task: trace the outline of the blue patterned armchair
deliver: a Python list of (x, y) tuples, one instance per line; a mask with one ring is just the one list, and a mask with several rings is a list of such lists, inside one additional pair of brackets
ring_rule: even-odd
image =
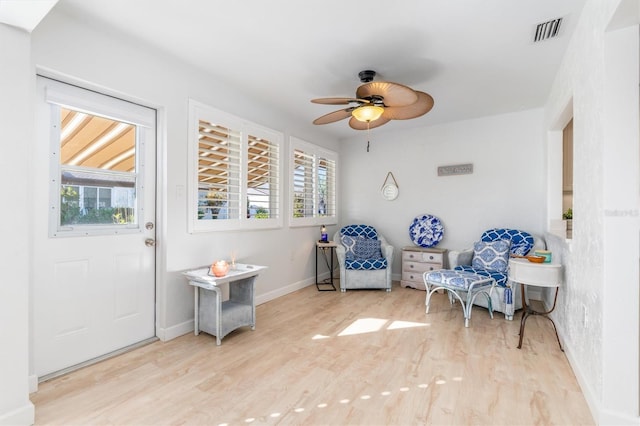
[[(492, 295), (492, 306), (494, 311), (503, 312), (507, 320), (512, 320), (515, 310), (523, 308), (520, 293), (520, 286), (514, 286), (508, 276), (508, 272), (499, 272), (478, 267), (478, 262), (473, 262), (474, 254), (474, 247), (461, 251), (449, 250), (449, 268), (460, 271), (470, 272), (494, 278), (497, 284)], [(510, 240), (510, 254), (523, 256), (538, 249), (545, 249), (544, 240), (524, 231), (504, 228), (495, 228), (484, 231), (480, 239), (483, 242), (492, 242), (500, 240)], [(484, 307), (488, 306), (487, 299), (478, 297), (473, 304)]]
[(337, 244), (336, 254), (340, 268), (340, 288), (343, 293), (348, 289), (384, 289), (391, 292), (391, 269), (394, 248), (386, 242), (385, 238), (378, 233), (374, 227), (367, 225), (347, 225), (334, 234), (334, 240)]

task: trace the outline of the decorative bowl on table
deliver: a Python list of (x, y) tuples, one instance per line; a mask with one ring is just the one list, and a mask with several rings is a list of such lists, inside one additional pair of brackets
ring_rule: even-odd
[(537, 256), (533, 255), (531, 256), (526, 256), (527, 260), (534, 263), (542, 263), (545, 261), (546, 257), (544, 256)]
[(210, 269), (212, 274), (217, 277), (223, 277), (228, 273), (229, 269), (229, 265), (226, 261), (222, 260), (213, 263)]
[(552, 252), (548, 250), (535, 250), (534, 253), (535, 256), (541, 256), (545, 257), (544, 263), (550, 263), (552, 259)]

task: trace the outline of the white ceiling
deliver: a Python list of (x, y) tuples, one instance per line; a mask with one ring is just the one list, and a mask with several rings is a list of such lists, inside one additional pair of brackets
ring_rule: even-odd
[[(97, 26), (107, 25), (117, 31), (153, 44), (186, 62), (205, 69), (217, 79), (237, 87), (257, 100), (277, 107), (295, 119), (308, 122), (340, 107), (310, 103), (310, 99), (329, 96), (352, 97), (360, 82), (356, 74), (365, 68), (378, 71), (378, 80), (394, 81), (431, 94), (436, 105), (427, 115), (411, 120), (390, 122), (378, 130), (388, 130), (422, 126), (538, 107), (543, 105), (585, 0), (370, 0), (366, 1), (326, 0), (315, 2), (295, 0), (60, 0), (55, 7)], [(564, 18), (558, 37), (534, 44), (535, 25), (559, 17)], [(321, 127), (334, 137), (348, 137), (357, 134), (344, 120)]]

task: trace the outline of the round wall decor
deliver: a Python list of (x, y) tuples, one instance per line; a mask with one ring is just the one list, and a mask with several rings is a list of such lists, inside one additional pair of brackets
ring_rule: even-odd
[(396, 185), (392, 183), (387, 183), (389, 184), (384, 185), (382, 189), (382, 194), (385, 199), (390, 201), (396, 199), (399, 193), (399, 189)]
[(396, 180), (392, 173), (389, 171), (382, 186), (381, 191), (384, 198), (389, 201), (395, 200), (398, 196), (399, 192), (399, 188)]
[(409, 228), (409, 233), (412, 240), (418, 246), (427, 248), (436, 246), (440, 242), (443, 237), (444, 232), (444, 228), (439, 219), (433, 215), (425, 214), (426, 215), (417, 216), (413, 221)]

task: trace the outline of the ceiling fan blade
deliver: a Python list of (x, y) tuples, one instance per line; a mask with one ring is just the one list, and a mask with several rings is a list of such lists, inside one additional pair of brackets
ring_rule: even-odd
[(355, 108), (350, 107), (348, 108), (339, 110), (329, 113), (318, 118), (313, 121), (313, 124), (319, 125), (332, 123), (346, 118), (351, 116), (351, 111)]
[(353, 116), (349, 121), (349, 126), (356, 130), (363, 130), (372, 129), (383, 125), (391, 121), (387, 118), (381, 117), (374, 121), (371, 121), (368, 125), (366, 122), (362, 122), (358, 120)]
[(392, 120), (402, 120), (415, 118), (425, 114), (433, 108), (434, 104), (434, 99), (428, 94), (417, 90), (418, 98), (417, 102), (407, 106), (387, 107), (384, 110), (382, 117)]
[(356, 96), (361, 99), (373, 96), (379, 96), (383, 97), (384, 106), (394, 106), (392, 107), (410, 105), (416, 102), (418, 98), (417, 92), (407, 86), (401, 84), (381, 81), (373, 81), (359, 86), (356, 92)]
[(322, 104), (337, 105), (346, 105), (352, 103), (357, 103), (361, 104), (365, 103), (369, 103), (369, 101), (363, 99), (345, 98), (331, 97), (333, 98), (320, 98), (311, 100), (312, 103)]

